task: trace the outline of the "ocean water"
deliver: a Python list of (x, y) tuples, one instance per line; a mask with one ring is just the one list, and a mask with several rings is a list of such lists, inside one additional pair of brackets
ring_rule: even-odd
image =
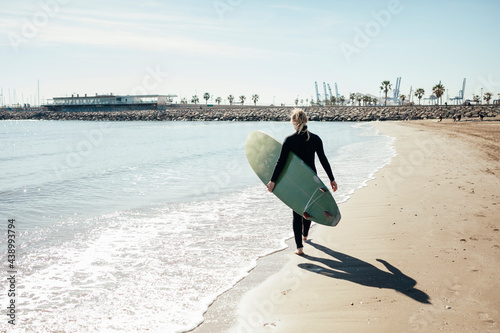
[[(216, 297), (233, 286), (255, 266), (258, 258), (286, 247), (284, 240), (292, 236), (291, 211), (269, 192), (247, 164), (244, 152), (245, 139), (252, 130), (261, 130), (281, 141), (294, 131), (290, 123), (270, 122), (102, 122), (55, 121), (0, 121), (0, 257), (4, 278), (0, 279), (1, 308), (0, 331), (12, 329), (5, 312), (11, 298), (6, 297), (8, 288), (7, 233), (8, 219), (15, 219), (16, 240), (16, 330), (20, 332), (54, 332), (125, 331), (180, 332), (193, 328), (203, 320), (203, 314)], [(394, 154), (391, 138), (381, 135), (369, 124), (310, 122), (309, 129), (321, 137), (339, 187), (334, 196), (340, 204), (373, 177), (374, 172), (388, 163)], [(326, 181), (326, 175), (317, 160), (318, 175)]]

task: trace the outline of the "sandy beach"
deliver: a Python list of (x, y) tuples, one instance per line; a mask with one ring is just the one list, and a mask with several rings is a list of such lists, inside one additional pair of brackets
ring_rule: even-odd
[[(500, 332), (500, 122), (460, 122), (427, 120), (414, 122), (378, 122), (373, 125), (384, 134), (394, 137), (397, 156), (364, 188), (357, 191), (348, 202), (341, 205), (342, 221), (335, 229), (316, 225), (312, 230), (303, 256), (292, 255), (292, 248), (259, 260), (257, 268), (234, 288), (217, 299), (206, 314), (206, 321), (194, 332), (432, 332), (437, 331), (460, 332)], [(240, 300), (237, 309), (228, 306), (236, 300)]]

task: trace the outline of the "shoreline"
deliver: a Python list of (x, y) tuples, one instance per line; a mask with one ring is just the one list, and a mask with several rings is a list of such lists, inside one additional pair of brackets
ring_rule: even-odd
[[(314, 227), (311, 231), (310, 241), (305, 248), (306, 256), (301, 257), (291, 254), (289, 249), (259, 259), (256, 267), (236, 286), (215, 300), (205, 314), (205, 322), (190, 332), (296, 332), (307, 330), (319, 332), (332, 330), (346, 332), (353, 330), (371, 332), (398, 331), (402, 332), (443, 330), (453, 332), (475, 329), (499, 333), (500, 298), (498, 278), (500, 255), (500, 223), (496, 217), (500, 215), (500, 163), (498, 159), (500, 132), (498, 123), (462, 123), (422, 121), (406, 123), (378, 123), (374, 126), (383, 134), (396, 137), (395, 147), (397, 152), (391, 163), (378, 171), (366, 187), (360, 189), (342, 206), (343, 220), (336, 228)], [(237, 309), (231, 310), (231, 303), (239, 304)], [(495, 129), (485, 133), (485, 126)]]
[[(269, 276), (279, 271), (279, 266), (275, 266), (277, 261), (284, 264), (289, 257), (296, 255), (289, 249), (294, 249), (295, 245), (293, 235), (283, 240), (284, 247), (270, 252), (255, 259), (257, 263), (251, 269), (230, 288), (218, 295), (203, 314), (204, 320), (195, 327), (180, 332), (211, 332), (218, 333), (222, 331), (227, 330), (235, 323), (228, 314), (234, 310), (234, 305), (237, 304), (247, 290), (256, 287), (261, 281), (263, 276)], [(354, 191), (354, 193), (358, 190), (367, 186), (367, 183), (374, 179), (377, 172), (390, 163), (390, 160), (369, 174), (368, 178)], [(353, 193), (348, 195), (348, 197), (337, 203), (341, 209), (343, 204), (349, 200)], [(313, 223), (311, 227), (311, 232), (317, 227), (317, 223)], [(223, 324), (218, 318), (224, 317)], [(395, 150), (390, 158), (395, 156)], [(232, 317), (237, 316), (234, 311)], [(362, 124), (370, 124), (366, 122)]]

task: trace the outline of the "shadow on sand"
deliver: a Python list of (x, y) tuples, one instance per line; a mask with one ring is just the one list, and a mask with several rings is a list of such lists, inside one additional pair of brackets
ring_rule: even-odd
[(322, 263), (330, 268), (326, 268), (312, 263), (302, 263), (298, 265), (300, 268), (329, 277), (339, 279), (350, 281), (364, 286), (391, 289), (401, 293), (421, 303), (430, 304), (429, 297), (426, 293), (415, 288), (416, 281), (382, 259), (376, 259), (386, 267), (389, 272), (384, 271), (368, 263), (361, 260), (333, 250), (308, 240), (307, 243), (319, 250), (332, 257), (333, 259), (318, 258), (305, 254), (302, 256), (312, 261)]

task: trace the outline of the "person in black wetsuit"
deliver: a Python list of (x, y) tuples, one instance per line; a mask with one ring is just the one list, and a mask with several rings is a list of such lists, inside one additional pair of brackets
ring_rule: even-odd
[[(285, 165), (289, 152), (293, 152), (300, 158), (316, 173), (315, 162), (315, 154), (317, 154), (321, 164), (329, 178), (331, 186), (334, 192), (337, 190), (337, 185), (329, 163), (325, 155), (322, 141), (319, 136), (308, 131), (307, 126), (307, 116), (303, 110), (299, 109), (295, 109), (292, 113), (291, 120), (296, 132), (286, 138), (283, 144), (282, 149), (270, 181), (267, 185), (269, 192), (273, 191), (277, 180)], [(302, 241), (307, 240), (309, 229), (312, 221), (306, 219), (302, 216), (293, 211), (293, 226), (294, 236), (297, 247), (295, 253), (300, 255), (304, 253)]]

